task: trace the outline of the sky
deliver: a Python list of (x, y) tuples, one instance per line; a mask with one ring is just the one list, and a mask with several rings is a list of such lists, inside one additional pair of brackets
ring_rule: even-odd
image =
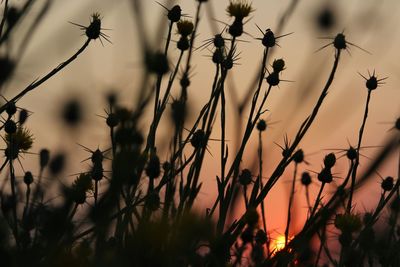
[[(333, 36), (340, 32), (344, 33), (348, 41), (368, 51), (368, 53), (351, 45), (349, 52), (343, 53), (336, 77), (323, 107), (315, 123), (300, 146), (305, 151), (306, 159), (310, 164), (302, 166), (300, 172), (306, 170), (318, 172), (328, 148), (348, 148), (348, 142), (355, 145), (362, 117), (367, 91), (360, 73), (366, 76), (375, 70), (379, 78), (388, 77), (385, 83), (373, 93), (363, 146), (379, 146), (391, 134), (389, 130), (400, 113), (400, 57), (399, 2), (395, 0), (338, 0), (334, 1), (308, 0), (299, 0), (281, 30), (281, 34), (294, 33), (279, 40), (279, 47), (274, 50), (271, 59), (284, 58), (288, 67), (283, 73), (284, 78), (293, 82), (282, 83), (279, 88), (274, 88), (264, 118), (273, 124), (263, 136), (265, 156), (263, 177), (267, 178), (280, 158), (280, 149), (274, 142), (282, 144), (285, 133), (292, 139), (301, 122), (310, 111), (327, 78), (334, 56), (333, 47), (314, 52), (330, 41), (317, 38)], [(104, 95), (111, 90), (117, 91), (123, 104), (131, 107), (137, 95), (137, 87), (142, 71), (137, 27), (129, 0), (72, 0), (68, 1), (52, 0), (49, 12), (35, 32), (12, 82), (7, 84), (5, 95), (12, 96), (38, 77), (42, 76), (77, 50), (86, 40), (79, 29), (68, 22), (72, 22), (87, 25), (93, 12), (101, 12), (102, 23), (113, 44), (96, 41), (71, 65), (22, 100), (19, 104), (33, 112), (28, 124), (35, 137), (34, 151), (46, 147), (75, 155), (67, 161), (72, 174), (89, 167), (79, 161), (87, 156), (75, 143), (79, 143), (92, 148), (108, 148), (108, 133), (105, 129), (103, 120), (98, 115), (104, 115)], [(292, 2), (288, 0), (252, 0), (254, 11), (249, 21), (245, 25), (245, 32), (238, 46), (240, 57), (228, 79), (228, 114), (234, 115), (235, 99), (243, 99), (261, 59), (263, 47), (255, 37), (261, 37), (256, 25), (263, 29), (270, 28), (273, 32), (278, 27), (280, 19)], [(189, 103), (195, 115), (199, 110), (209, 94), (213, 68), (207, 50), (197, 50), (194, 54), (194, 69), (189, 94)], [(202, 11), (199, 32), (194, 45), (198, 46), (214, 34), (223, 30), (225, 23), (231, 22), (225, 11), (228, 0), (209, 1)], [(287, 205), (289, 183), (292, 170), (288, 170), (266, 200), (267, 217), (270, 227), (280, 233), (284, 230), (285, 216), (279, 215)], [(154, 1), (147, 1), (143, 1), (144, 31), (155, 49), (160, 48), (165, 40), (166, 19), (160, 20), (166, 11)], [(78, 131), (71, 131), (58, 124), (60, 107), (65, 100), (77, 96), (84, 101), (85, 122)], [(215, 152), (207, 156), (202, 175), (204, 185), (200, 194), (205, 208), (213, 202), (216, 189), (215, 176), (219, 169), (215, 159), (219, 157), (217, 147), (210, 142), (209, 150)], [(356, 208), (362, 211), (376, 205), (380, 193), (378, 174), (357, 197), (358, 203)], [(335, 11), (336, 25), (329, 31), (322, 31), (316, 27), (316, 17), (326, 6)], [(31, 15), (18, 27), (18, 33), (12, 39), (14, 43), (18, 43), (28, 28), (29, 23), (45, 1), (39, 0), (32, 8)], [(295, 204), (298, 216), (298, 228), (305, 213), (304, 189), (299, 186)], [(251, 167), (256, 151), (257, 139), (254, 134), (242, 163), (242, 167)], [(392, 158), (378, 173), (382, 176), (395, 176), (397, 171), (396, 159)], [(194, 17), (195, 0), (178, 1), (184, 13)], [(365, 156), (361, 167), (365, 167), (378, 149), (372, 148), (361, 151)], [(346, 159), (341, 159), (335, 169), (336, 175), (343, 178), (347, 165)], [(230, 119), (227, 126), (227, 140), (234, 140), (237, 127)], [(159, 133), (160, 140), (168, 138), (168, 121), (164, 120)], [(26, 157), (26, 166), (34, 168), (37, 159)], [(179, 53), (174, 49), (170, 54), (170, 61), (175, 62)], [(315, 181), (312, 186), (312, 195), (316, 194), (319, 182)], [(171, 1), (160, 1), (164, 6), (172, 6)], [(217, 127), (211, 138), (218, 138), (219, 134)], [(146, 116), (143, 120), (143, 128), (149, 120)], [(172, 94), (177, 96), (178, 88), (174, 88)]]

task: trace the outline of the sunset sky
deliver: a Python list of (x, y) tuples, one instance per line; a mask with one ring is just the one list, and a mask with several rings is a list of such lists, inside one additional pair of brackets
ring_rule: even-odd
[[(379, 78), (389, 77), (384, 85), (373, 92), (363, 145), (368, 146), (381, 145), (390, 134), (389, 130), (400, 113), (400, 2), (396, 0), (377, 1), (373, 0), (299, 0), (281, 33), (294, 33), (279, 40), (280, 47), (274, 50), (271, 60), (284, 57), (287, 67), (283, 74), (283, 78), (295, 82), (285, 83), (274, 89), (267, 105), (269, 111), (264, 118), (275, 123), (263, 136), (265, 157), (263, 178), (267, 179), (280, 157), (280, 148), (273, 143), (283, 144), (283, 136), (286, 132), (291, 140), (300, 124), (309, 113), (328, 76), (333, 61), (334, 49), (329, 47), (317, 53), (315, 51), (330, 41), (318, 39), (318, 37), (334, 36), (343, 30), (348, 41), (368, 50), (370, 54), (350, 45), (350, 53), (343, 53), (335, 80), (324, 105), (313, 127), (301, 144), (310, 165), (301, 165), (299, 173), (305, 170), (320, 171), (323, 157), (329, 148), (348, 148), (348, 142), (355, 146), (362, 117), (367, 91), (359, 72), (365, 76), (375, 70)], [(110, 36), (112, 44), (95, 42), (74, 62), (59, 74), (23, 99), (19, 104), (33, 112), (28, 125), (35, 136), (35, 150), (45, 147), (68, 152), (77, 151), (68, 162), (72, 174), (88, 167), (79, 162), (87, 156), (75, 143), (79, 143), (92, 148), (109, 148), (108, 133), (101, 118), (95, 115), (104, 115), (104, 93), (113, 90), (118, 91), (122, 103), (131, 107), (136, 95), (142, 71), (138, 32), (129, 0), (54, 0), (46, 17), (39, 26), (16, 72), (12, 83), (7, 84), (6, 96), (13, 96), (33, 80), (43, 75), (75, 52), (86, 40), (81, 31), (67, 21), (87, 25), (93, 12), (101, 12), (103, 28), (112, 29), (104, 32)], [(239, 39), (244, 41), (239, 43), (240, 59), (228, 79), (227, 96), (229, 114), (234, 115), (235, 99), (242, 99), (261, 61), (263, 47), (255, 38), (261, 35), (255, 24), (265, 29), (275, 30), (282, 15), (292, 1), (286, 0), (252, 0), (254, 11), (245, 28), (246, 34)], [(199, 111), (209, 94), (214, 69), (208, 56), (212, 53), (206, 50), (195, 51), (192, 84), (189, 90), (189, 101), (193, 114)], [(284, 231), (289, 183), (293, 168), (288, 168), (277, 187), (273, 189), (266, 201), (268, 226), (278, 232)], [(221, 32), (225, 26), (222, 22), (231, 22), (225, 11), (228, 0), (210, 0), (207, 8), (203, 8), (199, 31), (195, 46), (200, 45), (214, 34), (214, 28)], [(65, 99), (79, 95), (84, 102), (86, 110), (86, 123), (77, 132), (66, 129), (59, 125), (58, 109)], [(207, 156), (202, 175), (204, 186), (200, 197), (204, 199), (202, 208), (207, 207), (214, 201), (216, 189), (215, 175), (219, 173), (219, 165), (214, 164), (219, 157), (219, 148), (213, 145), (211, 140), (209, 148), (212, 154)], [(165, 10), (153, 0), (144, 2), (145, 30), (155, 49), (162, 47), (166, 31), (159, 31), (160, 20)], [(376, 175), (359, 196), (356, 208), (362, 211), (377, 204), (380, 192), (380, 178)], [(327, 6), (334, 11), (336, 24), (328, 33), (316, 28), (316, 16)], [(299, 185), (295, 203), (300, 224), (306, 213), (303, 188)], [(256, 154), (256, 133), (247, 149), (242, 167), (251, 168)], [(392, 158), (378, 173), (383, 176), (396, 176), (397, 168), (396, 159)], [(192, 0), (177, 1), (182, 7), (183, 13), (194, 16), (196, 2)], [(234, 140), (237, 128), (231, 119), (228, 123), (227, 139), (233, 141), (227, 145), (234, 149)], [(344, 158), (339, 161), (335, 170), (337, 177), (343, 177), (347, 169), (347, 163)], [(166, 118), (159, 133), (159, 140), (169, 141), (168, 121)], [(29, 17), (19, 28), (20, 35), (12, 36), (17, 43), (29, 24)], [(172, 42), (170, 57), (172, 63), (176, 61), (178, 54)], [(26, 156), (26, 166), (36, 166), (36, 158)], [(361, 153), (372, 158), (377, 149), (365, 149)], [(42, 1), (33, 7), (32, 14), (39, 12)], [(218, 121), (211, 137), (218, 139)], [(316, 180), (311, 187), (314, 195), (319, 184)], [(368, 166), (368, 158), (362, 158), (362, 167)], [(326, 192), (331, 192), (335, 185), (331, 185)], [(172, 94), (178, 95), (177, 85)], [(143, 118), (143, 127), (149, 121)], [(214, 10), (215, 15), (210, 15), (209, 10)], [(168, 1), (160, 1), (169, 7)]]

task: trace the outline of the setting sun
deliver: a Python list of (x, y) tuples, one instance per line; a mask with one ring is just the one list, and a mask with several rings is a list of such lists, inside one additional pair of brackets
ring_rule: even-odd
[[(277, 252), (278, 251), (282, 250), (285, 246), (285, 236), (283, 235), (279, 235), (276, 239), (272, 240), (271, 246), (273, 251)], [(293, 237), (289, 237), (289, 242), (292, 238)]]

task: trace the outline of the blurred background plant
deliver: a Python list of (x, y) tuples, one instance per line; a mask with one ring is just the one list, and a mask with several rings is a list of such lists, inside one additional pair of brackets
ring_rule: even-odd
[(139, 1), (21, 1), (3, 0), (0, 30), (0, 87), (3, 100), (1, 107), (4, 154), (1, 170), (1, 240), (0, 253), (4, 266), (106, 266), (113, 264), (120, 266), (363, 266), (399, 266), (399, 230), (399, 101), (397, 65), (398, 19), (394, 14), (399, 5), (396, 1), (279, 1), (268, 3), (261, 1)]

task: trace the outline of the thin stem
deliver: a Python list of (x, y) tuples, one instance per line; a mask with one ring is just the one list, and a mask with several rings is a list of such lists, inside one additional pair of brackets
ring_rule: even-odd
[[(36, 88), (56, 74), (73, 61), (86, 49), (89, 44), (91, 40), (92, 39), (87, 39), (86, 41), (80, 49), (73, 55), (68, 59), (59, 65), (42, 78), (33, 82), (29, 85), (23, 90), (9, 101), (10, 102), (16, 102), (20, 99), (25, 95)], [(7, 103), (0, 107), (0, 114), (4, 112), (7, 107)]]
[(291, 208), (293, 203), (295, 190), (295, 183), (297, 174), (297, 170), (298, 164), (296, 163), (295, 162), (294, 171), (292, 183), (289, 201), (287, 213), (287, 220), (285, 232), (285, 248), (287, 245), (288, 241), (289, 233), (291, 218)]
[[(352, 177), (351, 183), (352, 181), (352, 188), (354, 188), (354, 186), (357, 174), (357, 170), (359, 165), (360, 151), (361, 144), (365, 126), (368, 115), (368, 109), (371, 96), (371, 90), (368, 90), (367, 98), (365, 108), (363, 119), (359, 132), (358, 142), (357, 147), (357, 155), (355, 161), (354, 167), (353, 169), (351, 179)], [(351, 202), (352, 198), (349, 198), (349, 202), (348, 209), (351, 208), (352, 204)], [(351, 195), (349, 196), (352, 196), (352, 192)]]

